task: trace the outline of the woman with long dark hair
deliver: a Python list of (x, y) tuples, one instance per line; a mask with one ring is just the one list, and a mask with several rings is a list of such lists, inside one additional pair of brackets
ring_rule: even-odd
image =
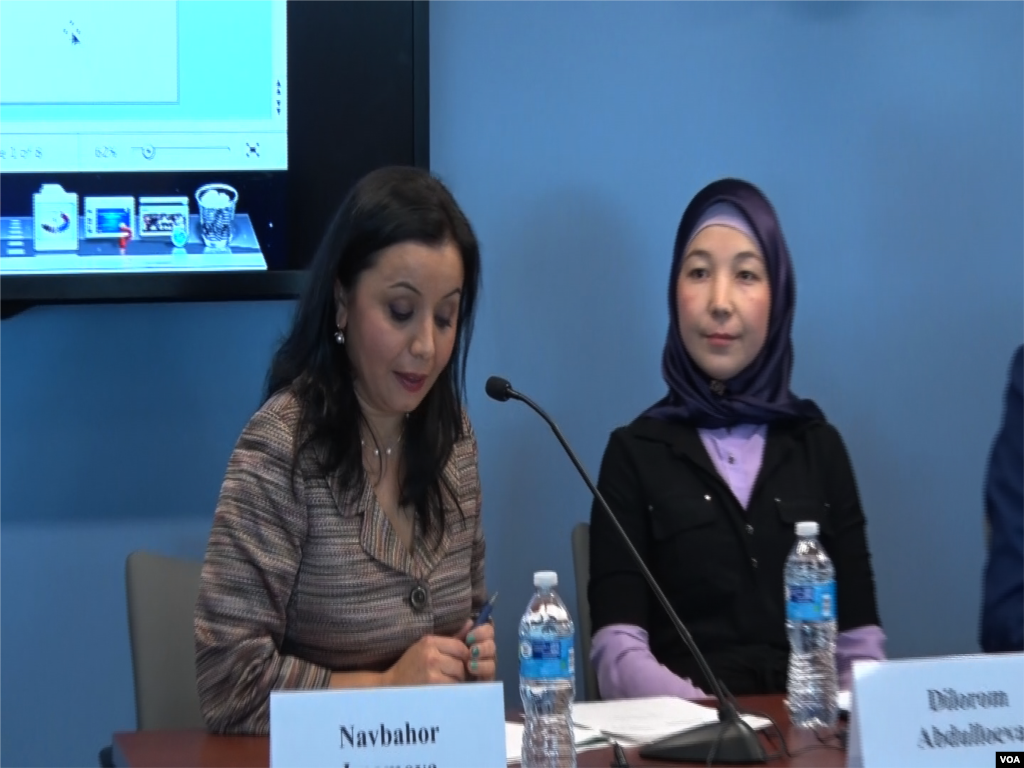
[(204, 563), (195, 624), (198, 691), (209, 730), (221, 733), (267, 733), (270, 691), (277, 689), (351, 688), (495, 679), (495, 643), (491, 624), (470, 628), (485, 599), (484, 550), (476, 440), (463, 408), (464, 373), (480, 279), (480, 249), (469, 223), (446, 187), (426, 170), (391, 166), (370, 173), (356, 185), (337, 212), (316, 255), (291, 330), (272, 359), (264, 403), (244, 429), (231, 456), (218, 503)]

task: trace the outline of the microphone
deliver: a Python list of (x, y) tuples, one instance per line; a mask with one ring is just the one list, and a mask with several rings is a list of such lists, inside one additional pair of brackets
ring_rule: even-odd
[(523, 402), (539, 415), (548, 424), (601, 508), (607, 516), (679, 635), (695, 659), (718, 702), (718, 721), (666, 737), (641, 748), (640, 757), (681, 762), (711, 762), (717, 758), (719, 762), (733, 764), (767, 763), (767, 755), (755, 731), (740, 716), (731, 697), (727, 696), (723, 685), (715, 676), (694, 641), (606, 501), (598, 490), (554, 421), (544, 410), (529, 398), (513, 389), (509, 381), (492, 375), (486, 382), (486, 394), (501, 403), (513, 398)]

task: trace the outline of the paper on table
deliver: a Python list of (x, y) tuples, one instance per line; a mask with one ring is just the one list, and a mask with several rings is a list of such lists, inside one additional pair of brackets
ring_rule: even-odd
[[(506, 751), (507, 763), (521, 761), (521, 752), (524, 727), (521, 723), (505, 722), (505, 729)], [(583, 751), (604, 746), (607, 742), (606, 737), (600, 732), (574, 724), (574, 738), (577, 751)]]
[[(681, 698), (665, 696), (598, 702), (584, 702), (575, 704), (573, 708), (573, 720), (577, 725), (596, 730), (610, 737), (617, 737), (637, 743), (649, 743), (664, 737), (717, 721), (718, 715), (716, 710)], [(759, 729), (767, 727), (771, 723), (767, 719), (748, 715), (742, 717), (752, 728)]]

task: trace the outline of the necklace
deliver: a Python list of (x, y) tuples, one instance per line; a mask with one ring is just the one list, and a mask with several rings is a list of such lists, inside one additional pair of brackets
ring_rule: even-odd
[[(399, 436), (392, 445), (385, 448), (383, 452), (386, 457), (390, 457), (394, 449), (401, 442), (403, 434)], [(381, 454), (381, 450), (377, 447), (373, 447), (373, 453), (375, 458), (379, 458)], [(365, 450), (366, 444), (365, 440), (361, 438), (361, 445)]]

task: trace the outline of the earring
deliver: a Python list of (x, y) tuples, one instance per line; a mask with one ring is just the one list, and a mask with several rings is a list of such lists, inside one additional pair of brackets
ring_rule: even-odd
[(334, 334), (334, 339), (337, 344), (341, 345), (345, 345), (345, 337), (344, 333), (341, 329), (337, 329), (339, 330)]

